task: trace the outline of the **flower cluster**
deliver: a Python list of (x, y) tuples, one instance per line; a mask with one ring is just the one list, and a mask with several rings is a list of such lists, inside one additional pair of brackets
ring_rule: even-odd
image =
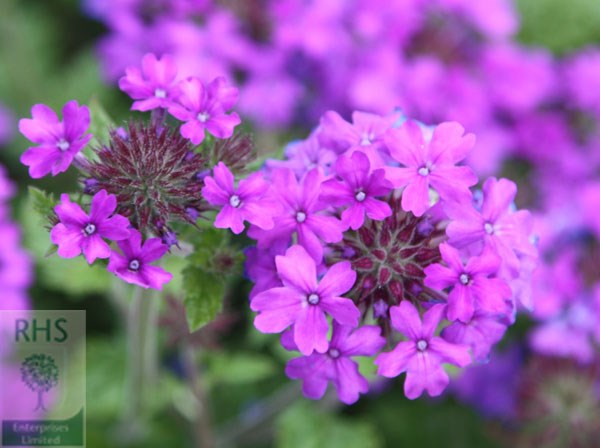
[[(249, 307), (256, 312), (255, 327), (264, 333), (283, 333), (282, 343), (288, 350), (297, 350), (301, 356), (290, 361), (285, 371), (292, 378), (302, 379), (305, 396), (320, 399), (331, 380), (343, 402), (353, 404), (369, 385), (359, 371), (356, 356), (375, 356), (379, 376), (394, 377), (406, 372), (405, 393), (411, 400), (426, 391), (433, 396), (440, 395), (450, 380), (442, 366), (445, 362), (459, 367), (487, 359), (492, 346), (501, 338), (520, 304), (527, 306), (531, 301), (522, 286), (530, 281), (530, 267), (535, 263), (536, 249), (531, 240), (532, 219), (527, 211), (514, 209), (516, 185), (507, 179), (489, 178), (475, 196), (470, 188), (478, 182), (472, 168), (462, 163), (476, 142), (456, 121), (430, 126), (396, 115), (384, 116), (355, 112), (351, 124), (334, 112), (328, 112), (307, 140), (289, 145), (285, 161), (268, 161), (261, 172), (241, 181), (238, 188), (225, 164), (219, 165), (205, 181), (205, 198), (222, 208), (214, 225), (240, 233), (248, 221), (248, 235), (256, 241), (256, 247), (248, 251), (247, 274), (254, 283)], [(395, 349), (381, 352), (386, 343)]]
[[(223, 77), (206, 84), (194, 77), (179, 80), (177, 67), (170, 54), (159, 58), (151, 53), (142, 58), (141, 68), (129, 67), (119, 86), (134, 99), (132, 110), (152, 111), (150, 122), (132, 121), (125, 126), (106, 129), (107, 141), (94, 142), (87, 155), (82, 151), (93, 137), (89, 131), (91, 110), (71, 100), (64, 106), (62, 122), (47, 105), (39, 104), (32, 107), (32, 118), (20, 119), (19, 126), (21, 133), (36, 145), (27, 149), (20, 159), (28, 167), (32, 179), (64, 172), (73, 164), (79, 171), (84, 195), (88, 200), (73, 202), (68, 194), (63, 194), (50, 219), (52, 223), (51, 241), (58, 246), (57, 255), (67, 258), (83, 255), (90, 265), (99, 259), (108, 259), (108, 270), (127, 282), (147, 288), (161, 289), (173, 276), (153, 263), (164, 257), (170, 246), (178, 244), (177, 231), (179, 223), (194, 225), (201, 214), (210, 208), (201, 193), (206, 175), (210, 170), (215, 159), (229, 163), (239, 171), (243, 170), (250, 159), (252, 144), (247, 137), (234, 133), (234, 128), (240, 121), (236, 113), (227, 113), (237, 100), (237, 89), (227, 85)], [(205, 130), (221, 141), (199, 147), (205, 140)], [(185, 123), (168, 121), (166, 112)]]

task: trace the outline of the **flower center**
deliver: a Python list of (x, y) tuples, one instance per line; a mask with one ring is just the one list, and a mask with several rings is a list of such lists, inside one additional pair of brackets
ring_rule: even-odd
[(65, 151), (69, 149), (70, 145), (70, 143), (68, 142), (63, 138), (62, 137), (56, 145), (61, 151)]
[(360, 146), (367, 146), (371, 145), (373, 140), (374, 140), (374, 136), (373, 133), (363, 133), (361, 136)]
[(157, 98), (161, 98), (162, 99), (166, 98), (166, 92), (165, 90), (161, 88), (157, 88), (154, 92), (154, 96)]
[(89, 223), (85, 226), (84, 231), (85, 235), (88, 236), (89, 236), (95, 233), (96, 231), (96, 227), (94, 224), (90, 223)]
[(207, 121), (210, 117), (210, 115), (206, 112), (201, 112), (197, 115), (197, 119), (201, 122), (203, 123)]
[(296, 213), (296, 221), (299, 223), (303, 223), (306, 219), (307, 218), (306, 213), (300, 211)]
[(239, 196), (237, 195), (232, 195), (229, 200), (230, 205), (235, 208), (239, 207), (241, 202), (241, 200)]
[(418, 169), (418, 174), (422, 176), (428, 176), (430, 173), (430, 169), (427, 167), (424, 166)]
[(365, 192), (361, 190), (362, 191), (358, 191), (355, 195), (355, 199), (359, 202), (361, 202), (365, 200), (366, 196)]
[(308, 297), (307, 299), (308, 303), (312, 305), (316, 305), (318, 304), (320, 300), (319, 296), (315, 293), (311, 293)]
[(422, 352), (426, 350), (428, 346), (428, 342), (422, 339), (417, 342), (417, 349)]
[(494, 233), (495, 229), (494, 230), (494, 225), (488, 222), (487, 221), (484, 225), (484, 229), (485, 231), (488, 235), (492, 235)]
[(331, 348), (330, 350), (329, 348), (328, 354), (332, 359), (336, 359), (339, 358), (340, 354), (339, 350), (338, 350), (335, 348)]
[(460, 282), (464, 285), (466, 285), (470, 282), (470, 278), (468, 274), (464, 273), (462, 274), (461, 274), (459, 278)]
[(139, 260), (135, 259), (134, 259), (130, 261), (128, 266), (129, 270), (134, 271), (134, 272), (139, 270), (140, 266), (140, 264)]

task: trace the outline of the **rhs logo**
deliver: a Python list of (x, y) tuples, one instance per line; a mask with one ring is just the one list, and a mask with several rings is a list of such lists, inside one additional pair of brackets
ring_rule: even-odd
[(0, 311), (0, 367), (3, 375), (0, 391), (0, 447), (15, 447), (22, 446), (85, 447), (85, 358), (85, 311), (38, 311)]

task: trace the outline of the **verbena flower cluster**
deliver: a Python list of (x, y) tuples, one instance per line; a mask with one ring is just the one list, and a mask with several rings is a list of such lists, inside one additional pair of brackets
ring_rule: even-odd
[(349, 123), (332, 110), (324, 115), (319, 126), (306, 140), (289, 144), (284, 161), (269, 160), (262, 171), (236, 183), (226, 164), (219, 164), (205, 181), (204, 197), (221, 208), (214, 225), (240, 233), (248, 222), (248, 235), (258, 243), (248, 251), (247, 275), (254, 283), (249, 306), (258, 313), (254, 321), (256, 328), (265, 333), (282, 333), (282, 346), (301, 353), (285, 368), (289, 377), (303, 380), (303, 392), (310, 398), (320, 398), (332, 381), (342, 402), (351, 403), (368, 390), (367, 380), (360, 374), (355, 357), (374, 355), (379, 375), (392, 378), (406, 372), (405, 393), (412, 400), (426, 391), (433, 396), (439, 395), (449, 382), (444, 363), (460, 367), (486, 359), (492, 346), (499, 341), (520, 305), (530, 307), (530, 295), (522, 286), (529, 282), (537, 254), (531, 235), (533, 221), (528, 211), (515, 209), (516, 184), (507, 179), (487, 178), (481, 191), (471, 192), (478, 178), (464, 160), (475, 145), (475, 137), (454, 121), (430, 126), (397, 115), (381, 116), (356, 111)]
[[(90, 110), (74, 101), (66, 103), (62, 111), (62, 120), (47, 105), (39, 104), (32, 107), (32, 118), (20, 119), (19, 126), (21, 133), (35, 144), (22, 154), (21, 162), (28, 166), (31, 177), (35, 179), (51, 174), (55, 176), (73, 166), (79, 171), (82, 188), (78, 201), (67, 194), (62, 194), (52, 216), (51, 241), (58, 246), (57, 255), (67, 258), (83, 255), (90, 265), (100, 259), (108, 260), (107, 269), (125, 281), (146, 288), (161, 289), (173, 276), (156, 264), (168, 251), (170, 246), (178, 244), (176, 228), (180, 223), (194, 225), (201, 214), (209, 208), (201, 193), (206, 173), (212, 168), (211, 161), (217, 158), (242, 170), (249, 159), (252, 144), (246, 136), (234, 135), (234, 128), (241, 121), (235, 112), (228, 112), (237, 100), (238, 91), (219, 77), (207, 84), (194, 77), (180, 78), (172, 56), (166, 55), (159, 59), (153, 53), (142, 57), (141, 68), (129, 67), (119, 83), (122, 90), (134, 99), (132, 110), (153, 111), (149, 122), (133, 120), (123, 127), (107, 130), (108, 139), (90, 144)], [(205, 142), (206, 132), (223, 141), (218, 143), (199, 145)], [(185, 124), (168, 120), (167, 113)], [(90, 200), (80, 200), (83, 195)]]

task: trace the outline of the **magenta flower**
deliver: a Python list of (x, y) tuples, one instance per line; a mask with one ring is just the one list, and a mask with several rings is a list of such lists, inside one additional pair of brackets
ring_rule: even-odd
[(55, 112), (47, 106), (42, 104), (35, 104), (31, 109), (32, 119), (20, 119), (19, 124), (19, 129), (22, 134), (31, 141), (39, 145), (27, 149), (22, 155), (20, 159), (23, 164), (29, 167), (29, 175), (35, 179), (43, 177), (50, 173), (54, 176), (68, 169), (76, 155), (88, 142), (92, 138), (92, 134), (84, 134), (90, 125), (90, 112), (86, 106), (79, 107), (78, 102), (73, 100), (66, 103), (63, 109), (63, 121), (59, 121)]
[(508, 325), (501, 320), (498, 316), (485, 313), (481, 311), (475, 311), (471, 319), (467, 322), (456, 321), (442, 330), (441, 335), (446, 341), (456, 344), (468, 345), (471, 349), (475, 361), (486, 361), (493, 345), (500, 341), (505, 333)]
[(147, 53), (142, 60), (142, 69), (135, 67), (130, 67), (126, 69), (126, 75), (119, 80), (119, 88), (128, 94), (132, 99), (136, 100), (131, 107), (132, 110), (147, 111), (158, 108), (168, 108), (179, 95), (179, 90), (175, 81), (177, 74), (177, 67), (175, 61), (171, 55), (165, 55), (159, 60), (153, 53)]
[(352, 115), (352, 123), (348, 123), (337, 112), (329, 111), (322, 116), (320, 124), (319, 141), (323, 147), (331, 149), (339, 153), (360, 151), (367, 155), (372, 166), (379, 168), (385, 164), (384, 159), (386, 152), (384, 137), (386, 133), (398, 119), (398, 113), (385, 116), (356, 111)]
[(517, 190), (516, 184), (508, 179), (502, 179), (488, 178), (483, 186), (483, 201), (480, 212), (469, 204), (448, 204), (446, 211), (452, 220), (446, 229), (450, 244), (461, 249), (474, 244), (490, 246), (500, 257), (503, 263), (512, 275), (518, 275), (520, 264), (518, 255), (537, 256), (537, 251), (530, 240), (532, 222), (530, 213), (525, 210), (514, 211), (512, 206)]
[(65, 258), (73, 258), (83, 253), (90, 265), (98, 258), (109, 258), (111, 254), (110, 246), (103, 238), (116, 241), (128, 238), (130, 233), (128, 229), (130, 224), (128, 219), (120, 215), (113, 215), (117, 206), (117, 201), (115, 195), (108, 195), (104, 189), (93, 196), (89, 215), (84, 212), (78, 204), (71, 202), (67, 194), (61, 195), (61, 202), (55, 207), (55, 211), (61, 221), (54, 226), (51, 232), (51, 241), (58, 246), (58, 255)]
[(232, 107), (238, 99), (238, 88), (227, 86), (224, 77), (217, 78), (205, 86), (199, 78), (192, 77), (180, 83), (181, 95), (176, 103), (169, 107), (168, 112), (180, 120), (187, 122), (181, 127), (181, 135), (189, 139), (196, 145), (200, 144), (204, 139), (206, 130), (216, 137), (222, 139), (232, 137), (234, 129), (241, 121), (237, 113), (225, 114)]
[(247, 221), (263, 229), (267, 230), (273, 228), (273, 221), (272, 217), (275, 205), (262, 199), (270, 186), (263, 179), (261, 173), (255, 173), (247, 178), (240, 181), (238, 188), (235, 188), (233, 175), (223, 162), (218, 162), (213, 171), (214, 177), (204, 177), (205, 186), (202, 190), (203, 195), (210, 204), (223, 206), (216, 218), (214, 226), (218, 228), (229, 228), (236, 234), (241, 233), (244, 229), (243, 221)]
[(296, 232), (298, 236), (298, 243), (303, 246), (316, 261), (321, 261), (323, 254), (323, 241), (327, 243), (341, 242), (344, 226), (337, 218), (324, 214), (322, 210), (328, 206), (318, 200), (321, 190), (321, 175), (318, 169), (314, 169), (305, 175), (301, 182), (297, 181), (293, 173), (288, 169), (280, 169), (273, 172), (273, 186), (272, 191), (276, 200), (281, 207), (281, 212), (274, 217), (274, 228), (268, 231), (252, 228), (248, 231), (249, 236), (258, 240), (258, 247), (263, 248), (268, 246), (279, 240), (288, 240)]
[(488, 278), (496, 273), (500, 267), (501, 261), (497, 255), (491, 250), (486, 250), (479, 256), (470, 258), (465, 266), (463, 264), (459, 252), (449, 244), (443, 243), (439, 247), (443, 259), (448, 267), (438, 263), (427, 266), (424, 271), (426, 276), (424, 281), (427, 286), (441, 291), (446, 288), (452, 288), (448, 295), (448, 301), (447, 318), (452, 321), (457, 320), (468, 322), (472, 317), (476, 309), (494, 313), (502, 314), (508, 311), (506, 300), (510, 298), (512, 293), (510, 288), (506, 282), (498, 278)]
[[(350, 326), (341, 325), (334, 321), (331, 341), (328, 350), (324, 353), (314, 352), (310, 355), (297, 358), (290, 360), (286, 367), (286, 374), (293, 379), (300, 379), (304, 382), (302, 389), (305, 396), (312, 399), (321, 399), (325, 393), (329, 380), (333, 384), (341, 401), (347, 404), (351, 404), (357, 401), (361, 393), (366, 393), (369, 388), (368, 382), (359, 372), (358, 365), (352, 358), (356, 356), (373, 356), (385, 345), (386, 341), (381, 335), (381, 329), (376, 326), (363, 326), (357, 329)], [(290, 340), (285, 345), (293, 346)], [(290, 333), (284, 333), (283, 340)]]
[(287, 250), (285, 256), (276, 256), (276, 263), (278, 274), (284, 286), (270, 289), (255, 296), (251, 303), (251, 310), (259, 312), (254, 321), (256, 328), (265, 333), (279, 333), (294, 324), (294, 341), (302, 354), (309, 355), (314, 351), (324, 353), (328, 348), (327, 334), (329, 329), (326, 313), (341, 324), (356, 327), (361, 313), (351, 300), (339, 296), (351, 289), (356, 279), (356, 274), (351, 268), (349, 262), (339, 262), (330, 267), (320, 281), (317, 280), (316, 263), (302, 246), (294, 245)]
[(471, 360), (467, 346), (453, 344), (433, 335), (441, 319), (445, 309), (445, 305), (435, 305), (424, 314), (422, 323), (416, 306), (404, 299), (399, 305), (390, 308), (391, 325), (410, 340), (401, 342), (390, 352), (380, 354), (375, 361), (378, 366), (378, 374), (387, 377), (395, 377), (406, 371), (406, 378), (404, 386), (405, 395), (410, 399), (414, 399), (418, 397), (426, 390), (430, 396), (439, 396), (449, 383), (449, 378), (443, 368), (441, 363), (449, 363), (461, 367), (468, 365)]
[(375, 197), (387, 195), (393, 188), (392, 184), (385, 179), (385, 173), (383, 169), (378, 169), (369, 174), (370, 164), (368, 157), (360, 152), (354, 152), (351, 157), (342, 156), (338, 158), (335, 166), (336, 172), (343, 182), (333, 179), (323, 182), (321, 190), (321, 199), (330, 204), (340, 206), (351, 205), (341, 213), (342, 222), (346, 228), (356, 230), (362, 226), (366, 215), (370, 218), (376, 220), (382, 220), (391, 215), (392, 211), (388, 203), (375, 199)]
[(430, 206), (429, 187), (433, 188), (444, 201), (460, 202), (472, 197), (469, 187), (477, 183), (477, 177), (468, 166), (455, 166), (465, 158), (475, 143), (475, 136), (471, 134), (464, 135), (464, 128), (456, 122), (445, 122), (436, 126), (430, 140), (424, 136), (422, 128), (414, 121), (408, 120), (401, 127), (390, 130), (386, 136), (386, 142), (392, 157), (402, 164), (402, 167), (387, 167), (388, 177), (397, 189), (405, 187), (402, 196), (402, 206), (404, 210), (413, 212), (417, 216), (421, 216)]
[(142, 235), (137, 229), (131, 229), (129, 239), (117, 242), (123, 254), (116, 251), (111, 252), (109, 263), (107, 268), (108, 270), (128, 283), (138, 285), (145, 288), (150, 288), (161, 290), (163, 285), (169, 282), (172, 278), (172, 274), (159, 267), (149, 264), (163, 257), (168, 250), (168, 246), (163, 243), (160, 238), (152, 238), (147, 240), (142, 244)]

